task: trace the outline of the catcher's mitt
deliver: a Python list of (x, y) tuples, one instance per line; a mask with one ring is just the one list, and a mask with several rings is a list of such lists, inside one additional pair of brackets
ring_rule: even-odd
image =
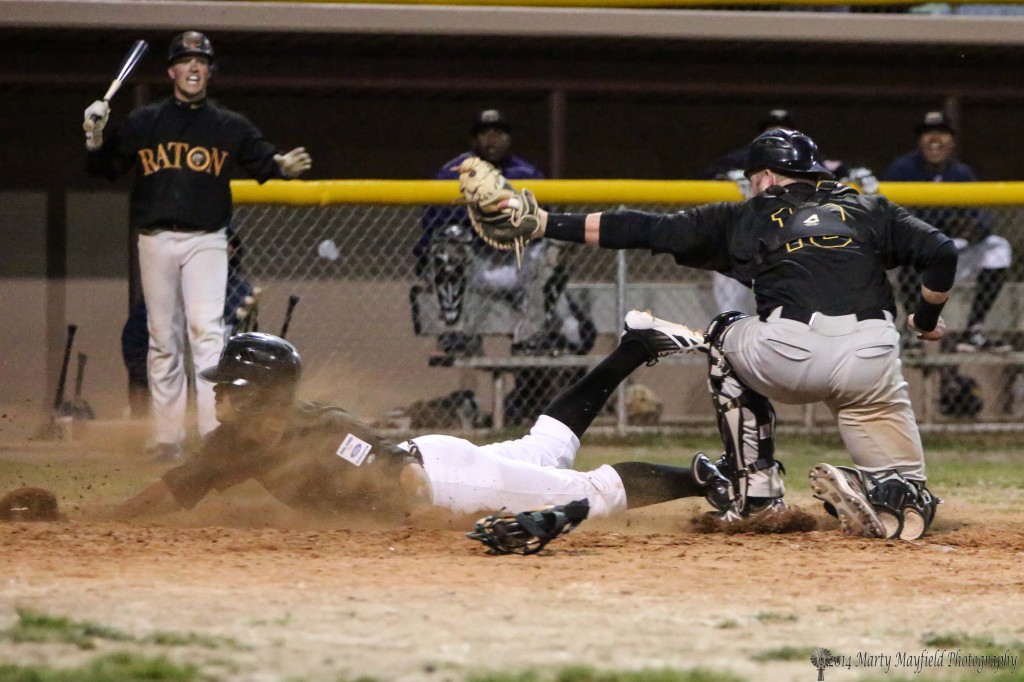
[[(540, 226), (539, 206), (533, 194), (528, 189), (518, 193), (496, 167), (479, 157), (468, 157), (459, 167), (460, 190), (467, 205), (467, 211), (474, 229), (486, 243), (500, 250), (515, 250), (519, 261), (526, 241), (534, 235)], [(500, 205), (503, 201), (507, 201), (505, 206)]]
[(51, 491), (43, 488), (33, 487), (22, 487), (7, 493), (0, 501), (0, 521), (62, 521), (65, 517), (60, 513), (56, 495)]
[(512, 515), (492, 515), (479, 520), (474, 531), (466, 534), (468, 538), (480, 541), (489, 548), (489, 553), (497, 555), (514, 554), (528, 555), (537, 553), (552, 540), (576, 528), (589, 515), (589, 500), (581, 499), (565, 505), (549, 506)]

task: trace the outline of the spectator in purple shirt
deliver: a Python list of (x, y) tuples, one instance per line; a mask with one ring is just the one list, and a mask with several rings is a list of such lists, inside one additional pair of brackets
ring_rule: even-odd
[[(956, 278), (957, 282), (976, 279), (975, 292), (964, 331), (956, 345), (956, 350), (963, 352), (1008, 352), (1013, 346), (988, 337), (983, 331), (984, 321), (1003, 287), (1012, 258), (1012, 248), (1005, 238), (992, 233), (991, 216), (979, 209), (957, 208), (937, 208), (922, 212), (922, 217), (954, 239), (960, 253)], [(915, 130), (918, 140), (918, 148), (895, 159), (881, 177), (882, 181), (933, 182), (974, 182), (979, 180), (970, 167), (956, 158), (957, 129), (947, 115), (940, 111), (929, 111)], [(906, 268), (900, 272), (900, 287), (904, 305), (912, 305), (916, 299), (909, 292), (916, 292), (918, 274)], [(907, 345), (907, 350), (916, 350), (912, 339)]]

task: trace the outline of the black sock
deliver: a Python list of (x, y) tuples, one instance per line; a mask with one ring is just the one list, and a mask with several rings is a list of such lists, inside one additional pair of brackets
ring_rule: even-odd
[(689, 468), (640, 462), (624, 462), (611, 465), (618, 473), (623, 482), (626, 495), (627, 509), (641, 507), (686, 497), (704, 496), (706, 490), (695, 481)]
[(966, 326), (969, 329), (982, 324), (1003, 287), (1007, 273), (1007, 269), (1001, 268), (999, 269), (983, 269), (979, 272), (975, 286), (975, 293)]
[(644, 345), (637, 341), (627, 341), (621, 344), (598, 365), (558, 396), (543, 413), (558, 420), (570, 428), (577, 437), (581, 437), (603, 408), (608, 399), (618, 386), (623, 381), (636, 369), (650, 359), (648, 352)]

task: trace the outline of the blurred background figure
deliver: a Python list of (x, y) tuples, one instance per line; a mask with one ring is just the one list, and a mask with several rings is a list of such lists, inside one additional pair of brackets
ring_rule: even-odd
[[(1012, 259), (1012, 247), (1006, 239), (993, 233), (991, 216), (985, 211), (975, 208), (935, 208), (919, 212), (923, 218), (953, 238), (959, 252), (957, 283), (975, 279), (974, 294), (964, 329), (959, 335), (953, 335), (956, 350), (960, 352), (1007, 352), (1013, 349), (1011, 344), (989, 337), (983, 330), (986, 317), (1003, 288)], [(915, 129), (917, 148), (893, 160), (882, 176), (884, 181), (930, 182), (974, 182), (978, 179), (973, 169), (957, 158), (957, 129), (952, 120), (943, 111), (928, 111)], [(911, 313), (919, 283), (919, 274), (909, 268), (902, 268), (899, 274), (899, 289), (903, 304)], [(914, 335), (905, 335), (904, 348), (909, 352), (920, 352), (920, 343)]]
[[(596, 330), (588, 311), (565, 291), (569, 276), (562, 245), (540, 241), (531, 242), (523, 252), (521, 265), (512, 251), (499, 251), (487, 245), (474, 231), (464, 207), (454, 205), (428, 207), (422, 218), (423, 232), (412, 251), (416, 259), (416, 272), (434, 292), (443, 322), (452, 329), (438, 335), (438, 349), (446, 355), (467, 356), (483, 354), (482, 336), (478, 328), (494, 306), (504, 306), (512, 310), (511, 354), (586, 354), (596, 342)], [(434, 179), (458, 179), (458, 167), (469, 156), (478, 156), (496, 166), (513, 183), (545, 177), (535, 165), (512, 153), (512, 124), (499, 109), (485, 109), (475, 114), (470, 127), (470, 149), (440, 166)], [(513, 426), (535, 418), (549, 401), (584, 372), (578, 368), (526, 368), (515, 373), (515, 387), (505, 399), (506, 422)]]

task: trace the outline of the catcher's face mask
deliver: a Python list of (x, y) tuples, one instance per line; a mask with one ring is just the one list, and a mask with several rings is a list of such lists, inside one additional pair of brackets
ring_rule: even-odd
[(442, 317), (446, 325), (451, 326), (456, 324), (461, 317), (468, 276), (467, 272), (471, 257), (470, 246), (473, 236), (468, 229), (458, 224), (450, 224), (435, 234), (430, 246), (430, 260), (433, 271), (433, 280)]

